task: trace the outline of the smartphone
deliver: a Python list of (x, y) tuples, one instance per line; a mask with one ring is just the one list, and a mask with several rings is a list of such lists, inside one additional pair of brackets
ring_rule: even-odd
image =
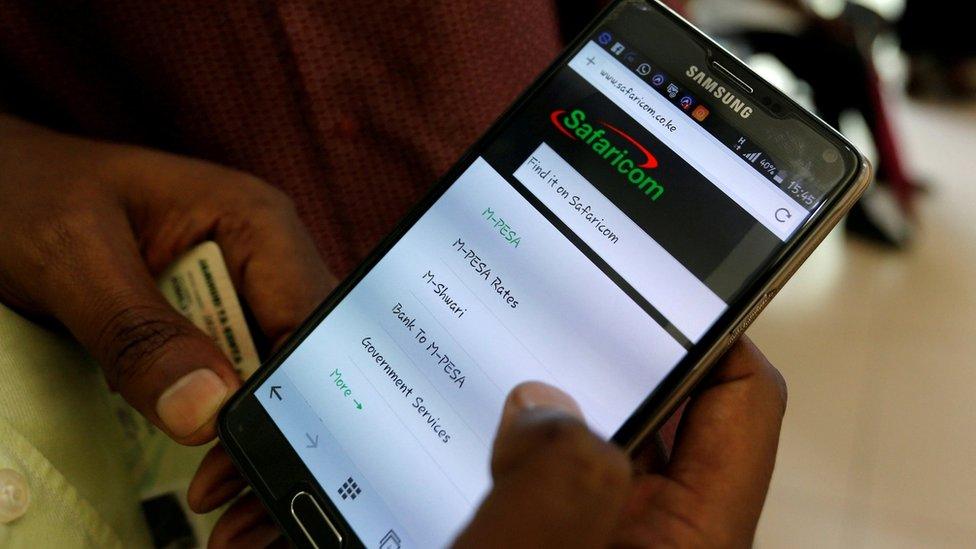
[(542, 380), (573, 395), (594, 431), (631, 451), (659, 426), (766, 304), (863, 191), (870, 178), (869, 164), (847, 141), (662, 4), (647, 0), (615, 1), (478, 141), (402, 222), (224, 408), (218, 424), (222, 442), (291, 541), (302, 547), (445, 547), (465, 525), (490, 486), (489, 465), (491, 446), (506, 394), (521, 381)]

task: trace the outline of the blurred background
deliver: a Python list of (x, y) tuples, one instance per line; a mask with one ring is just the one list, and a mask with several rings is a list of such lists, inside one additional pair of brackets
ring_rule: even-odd
[(878, 180), (841, 229), (833, 233), (748, 331), (788, 379), (790, 397), (775, 475), (756, 539), (757, 547), (971, 547), (976, 545), (976, 405), (973, 396), (976, 381), (976, 230), (968, 215), (976, 204), (976, 62), (968, 22), (945, 2), (908, 0), (782, 0), (693, 0), (676, 8), (748, 61), (757, 70), (840, 129), (870, 156), (878, 171)]

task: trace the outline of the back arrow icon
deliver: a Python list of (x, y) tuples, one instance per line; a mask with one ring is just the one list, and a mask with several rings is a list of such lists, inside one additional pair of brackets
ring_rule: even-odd
[(278, 391), (281, 389), (281, 386), (272, 386), (270, 390), (270, 393), (269, 398), (277, 398), (281, 402), (282, 398)]
[(306, 437), (309, 442), (309, 443), (306, 447), (310, 449), (314, 449), (317, 448), (318, 442), (318, 435), (315, 436), (314, 439), (307, 433), (306, 432)]

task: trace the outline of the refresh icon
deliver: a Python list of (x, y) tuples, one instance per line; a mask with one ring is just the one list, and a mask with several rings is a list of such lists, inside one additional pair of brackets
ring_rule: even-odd
[(774, 216), (777, 221), (781, 223), (785, 223), (787, 221), (792, 217), (792, 213), (786, 208), (778, 208), (775, 213)]

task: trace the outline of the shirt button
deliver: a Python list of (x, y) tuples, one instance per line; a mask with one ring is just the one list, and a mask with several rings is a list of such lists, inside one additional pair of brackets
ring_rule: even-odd
[(0, 469), (0, 524), (9, 523), (24, 515), (30, 503), (30, 494), (26, 480), (21, 474), (11, 469)]

